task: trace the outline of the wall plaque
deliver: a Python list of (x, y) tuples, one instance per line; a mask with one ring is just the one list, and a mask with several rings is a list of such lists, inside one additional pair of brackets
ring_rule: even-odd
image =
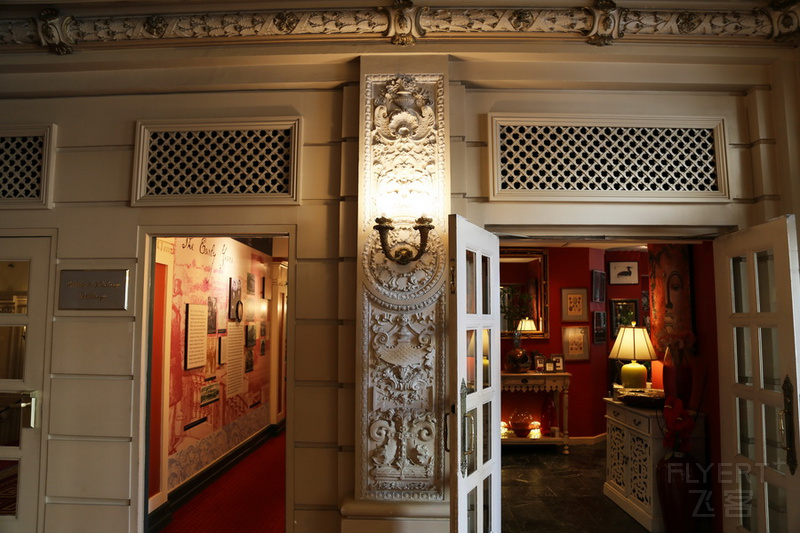
[(128, 279), (129, 271), (125, 269), (121, 270), (61, 270), (59, 286), (59, 310), (94, 310), (98, 309), (113, 310), (127, 310)]

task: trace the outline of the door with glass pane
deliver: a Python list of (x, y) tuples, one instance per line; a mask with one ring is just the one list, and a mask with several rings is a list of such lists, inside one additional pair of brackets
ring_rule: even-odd
[(497, 237), (455, 215), (451, 215), (449, 228), (451, 267), (449, 310), (450, 322), (449, 333), (450, 351), (449, 388), (452, 405), (450, 425), (451, 531), (461, 533), (500, 533), (500, 380), (499, 243)]
[(800, 531), (800, 475), (797, 471), (798, 423), (798, 380), (796, 334), (798, 328), (800, 277), (794, 216), (788, 216), (717, 239), (714, 246), (719, 340), (721, 433), (722, 460), (719, 466), (723, 508), (719, 511), (726, 532), (743, 531), (770, 533), (790, 533)]
[(31, 533), (37, 531), (39, 503), (39, 472), (41, 437), (38, 427), (38, 395), (42, 387), (44, 356), (46, 345), (46, 323), (48, 294), (50, 242), (48, 238), (0, 238), (0, 531), (7, 533)]

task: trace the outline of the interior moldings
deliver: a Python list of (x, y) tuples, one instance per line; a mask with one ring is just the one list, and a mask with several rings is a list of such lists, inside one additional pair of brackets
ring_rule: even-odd
[(623, 39), (663, 42), (666, 37), (679, 42), (748, 41), (757, 40), (796, 46), (800, 41), (800, 10), (795, 2), (771, 2), (765, 7), (749, 10), (703, 10), (629, 9), (610, 0), (597, 0), (592, 7), (512, 8), (478, 7), (436, 7), (415, 5), (409, 0), (396, 0), (391, 6), (370, 8), (338, 8), (334, 10), (261, 10), (250, 12), (206, 12), (105, 16), (73, 16), (48, 7), (35, 16), (0, 20), (0, 50), (5, 46), (36, 45), (58, 55), (70, 54), (75, 46), (94, 45), (130, 46), (143, 41), (183, 41), (201, 46), (204, 39), (223, 38), (246, 43), (256, 41), (296, 41), (299, 37), (322, 43), (346, 39), (385, 41), (401, 46), (413, 45), (421, 39), (432, 40), (459, 37), (503, 39), (540, 38), (582, 39), (591, 45), (606, 46)]

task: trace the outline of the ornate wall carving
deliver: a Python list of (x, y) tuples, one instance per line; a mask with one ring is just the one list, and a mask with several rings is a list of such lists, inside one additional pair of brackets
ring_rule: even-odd
[[(433, 501), (445, 499), (443, 420), (445, 400), (446, 297), (444, 293), (446, 206), (444, 114), (444, 82), (443, 75), (416, 75), (368, 75), (365, 80), (364, 145), (361, 190), (361, 312), (361, 391), (360, 436), (363, 455), (360, 479), (360, 497), (367, 499)], [(412, 226), (423, 210), (434, 224), (426, 251), (418, 261), (402, 265), (387, 259), (373, 226), (375, 217), (386, 215), (392, 218), (395, 229), (389, 236), (389, 248), (419, 245), (419, 236)]]
[(42, 11), (37, 18), (0, 19), (0, 50), (10, 50), (10, 45), (39, 45), (56, 54), (70, 54), (75, 46), (86, 45), (122, 46), (140, 41), (180, 41), (207, 44), (208, 38), (233, 42), (311, 40), (325, 42), (357, 39), (389, 42), (401, 46), (412, 45), (422, 39), (430, 40), (460, 37), (517, 40), (521, 38), (581, 39), (593, 45), (604, 46), (621, 39), (662, 42), (666, 39), (683, 42), (771, 42), (796, 46), (800, 43), (800, 11), (797, 2), (774, 0), (758, 10), (686, 10), (627, 9), (610, 0), (597, 0), (592, 7), (557, 8), (506, 8), (478, 7), (464, 8), (416, 6), (409, 0), (395, 0), (390, 7), (301, 10), (267, 10), (244, 13), (197, 12), (184, 14), (115, 15), (73, 17), (50, 8)]

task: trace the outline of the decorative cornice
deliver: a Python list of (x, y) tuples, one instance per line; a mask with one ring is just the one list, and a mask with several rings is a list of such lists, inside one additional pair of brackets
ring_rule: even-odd
[(718, 43), (770, 43), (793, 46), (800, 45), (800, 9), (796, 0), (773, 0), (762, 8), (735, 11), (627, 9), (610, 0), (599, 0), (591, 7), (559, 8), (505, 8), (483, 7), (465, 8), (417, 6), (410, 0), (394, 0), (390, 7), (305, 10), (273, 10), (227, 13), (221, 12), (81, 17), (62, 14), (53, 9), (45, 9), (37, 18), (0, 20), (0, 51), (11, 52), (40, 46), (55, 54), (63, 55), (79, 49), (99, 46), (118, 47), (144, 44), (189, 44), (314, 41), (324, 43), (353, 40), (409, 46), (416, 43), (458, 38), (465, 40), (492, 39), (498, 41), (528, 39), (582, 39), (589, 44), (604, 46), (618, 41)]

